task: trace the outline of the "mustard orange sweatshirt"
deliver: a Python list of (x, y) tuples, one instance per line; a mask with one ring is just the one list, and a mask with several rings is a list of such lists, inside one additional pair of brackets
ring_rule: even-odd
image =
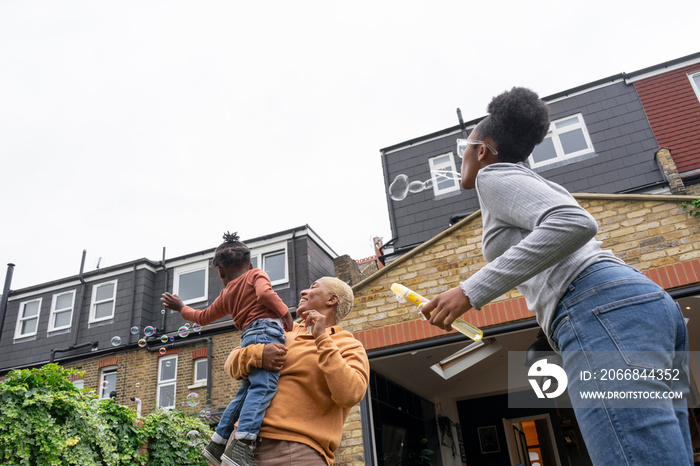
[[(342, 429), (351, 408), (362, 400), (366, 392), (369, 379), (369, 362), (363, 346), (352, 334), (338, 325), (329, 328), (316, 339), (308, 331), (307, 327), (303, 324), (295, 324), (292, 331), (286, 333), (286, 345), (289, 349), (284, 367), (281, 372), (277, 392), (266, 412), (259, 434), (261, 437), (303, 443), (315, 449), (324, 456), (330, 466), (335, 462), (334, 452), (342, 439)], [(262, 366), (262, 352), (264, 345), (259, 344), (233, 350), (225, 363), (225, 371), (237, 379), (245, 378), (253, 368)]]
[(229, 282), (211, 306), (203, 310), (196, 310), (188, 306), (182, 307), (181, 316), (185, 319), (201, 325), (206, 325), (230, 314), (237, 328), (241, 330), (256, 319), (265, 318), (281, 318), (288, 312), (288, 308), (273, 290), (268, 275), (260, 269), (251, 269), (242, 275)]

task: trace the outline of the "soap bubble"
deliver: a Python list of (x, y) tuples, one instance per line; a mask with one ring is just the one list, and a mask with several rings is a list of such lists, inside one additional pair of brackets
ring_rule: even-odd
[(191, 446), (195, 446), (200, 443), (201, 437), (199, 431), (195, 430), (190, 430), (186, 435), (187, 443)]
[(160, 348), (159, 353), (160, 355), (164, 355), (166, 354), (166, 350), (163, 346), (162, 348)]
[(145, 347), (147, 343), (145, 339), (140, 339), (138, 342), (138, 346), (143, 348), (144, 347)]
[(139, 327), (137, 326), (132, 326), (130, 330), (131, 334), (135, 335), (139, 333)]
[(201, 325), (199, 324), (194, 324), (192, 327), (192, 331), (196, 332), (200, 332), (201, 330)]
[(208, 418), (212, 417), (211, 416), (211, 412), (207, 410), (205, 413), (205, 417)]
[(204, 418), (206, 415), (206, 410), (201, 410), (199, 413), (199, 417), (202, 418)]
[(174, 341), (174, 336), (171, 335), (169, 338), (169, 341), (172, 341), (170, 342)]
[(112, 425), (113, 428), (116, 429), (119, 427), (119, 423), (116, 421), (114, 421)]
[(96, 398), (94, 399), (92, 399), (90, 403), (91, 408), (94, 409), (98, 408), (100, 400)]
[(171, 363), (171, 361), (169, 360), (165, 362), (165, 367), (170, 367)]
[(144, 328), (144, 332), (145, 336), (150, 336), (154, 334), (155, 330), (155, 328), (151, 326), (148, 326)]
[(117, 336), (113, 336), (115, 337), (112, 337), (111, 342), (112, 346), (119, 346), (121, 343), (121, 337)]
[(166, 335), (162, 335), (160, 339), (161, 342), (163, 343), (167, 343), (168, 341), (168, 336)]
[(166, 312), (166, 310), (165, 309), (161, 309), (161, 314), (165, 314)]
[(104, 427), (100, 427), (98, 430), (98, 435), (101, 437), (105, 435), (106, 433), (106, 428)]
[(183, 338), (187, 337), (190, 331), (189, 327), (188, 327), (184, 325), (178, 329), (178, 335), (182, 338)]
[(109, 386), (109, 382), (108, 380), (104, 380), (102, 383), (102, 388), (105, 389)]
[(195, 392), (191, 392), (187, 397), (187, 402), (189, 405), (193, 407), (198, 405), (199, 403), (199, 398), (197, 393)]
[(130, 440), (129, 439), (128, 434), (124, 434), (123, 439), (126, 441)]
[[(433, 188), (433, 178), (423, 181), (415, 181), (409, 182), (408, 176), (404, 174), (398, 174), (389, 186), (389, 193), (391, 198), (395, 201), (400, 201), (406, 198), (409, 193), (416, 193)], [(433, 173), (436, 180), (439, 182), (447, 180), (459, 181), (461, 180), (461, 176), (458, 172), (450, 170), (435, 170)]]

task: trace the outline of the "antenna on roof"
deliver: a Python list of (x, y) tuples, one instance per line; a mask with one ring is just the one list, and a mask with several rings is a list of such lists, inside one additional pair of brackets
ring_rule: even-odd
[(462, 137), (467, 138), (466, 130), (462, 115), (460, 108), (457, 108), (456, 110), (458, 118), (460, 128), (462, 132)]

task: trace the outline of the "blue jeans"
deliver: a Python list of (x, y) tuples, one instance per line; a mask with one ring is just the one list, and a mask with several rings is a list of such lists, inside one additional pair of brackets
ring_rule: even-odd
[[(665, 291), (634, 268), (612, 262), (599, 262), (585, 269), (571, 284), (557, 307), (551, 327), (552, 340), (561, 352), (564, 369), (567, 373), (569, 396), (590, 457), (595, 465), (693, 465), (693, 459), (686, 398), (688, 391), (688, 342), (687, 329), (680, 308)], [(644, 404), (637, 400), (585, 399), (580, 393), (589, 390), (620, 393), (649, 393), (673, 390), (684, 392), (682, 400), (657, 399)], [(619, 379), (613, 374), (631, 374), (636, 370), (636, 374), (652, 371), (677, 375), (673, 380), (661, 380), (657, 378)]]
[[(216, 429), (216, 434), (225, 440), (229, 438), (235, 427), (235, 423), (239, 421), (236, 438), (241, 439), (256, 440), (265, 412), (276, 392), (279, 375), (279, 371), (270, 371), (256, 367), (242, 383), (236, 395), (226, 408)], [(263, 320), (256, 320), (250, 324), (243, 330), (241, 340), (241, 347), (262, 343), (285, 343), (284, 331), (278, 324)]]

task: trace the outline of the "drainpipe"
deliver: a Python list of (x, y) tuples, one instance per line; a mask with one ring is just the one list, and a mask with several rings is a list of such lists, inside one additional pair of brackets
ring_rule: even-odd
[(204, 337), (196, 339), (180, 341), (162, 345), (150, 346), (145, 347), (148, 352), (156, 352), (163, 348), (167, 349), (196, 344), (206, 341), (207, 343), (207, 406), (210, 407), (210, 403), (212, 390), (212, 365), (213, 355), (212, 357), (213, 344), (212, 337)]
[[(134, 325), (133, 319), (134, 319), (136, 287), (136, 280), (137, 268), (134, 264), (132, 272), (132, 287), (131, 298), (129, 319), (130, 325)], [(129, 343), (132, 343), (133, 339), (138, 335), (133, 335), (130, 331)]]
[(296, 256), (295, 252), (296, 250), (295, 246), (296, 230), (294, 230), (292, 235), (290, 252), (291, 258), (291, 274), (290, 281), (292, 284), (291, 293), (291, 297), (290, 302), (296, 302), (297, 297), (298, 293), (296, 267)]
[(2, 333), (9, 295), (12, 278), (13, 274), (13, 270), (16, 265), (12, 263), (8, 263), (7, 266), (8, 266), (2, 294), (2, 298), (0, 302), (0, 337)]
[(141, 412), (142, 400), (137, 397), (131, 397), (131, 401), (136, 402), (136, 417), (139, 418), (141, 417)]
[(61, 352), (67, 352), (86, 347), (91, 345), (91, 351), (96, 351), (99, 345), (99, 341), (89, 342), (83, 343), (79, 345), (71, 345), (70, 347), (62, 349), (55, 348), (51, 350), (49, 363), (53, 363), (55, 359), (55, 354)]
[[(161, 264), (164, 270), (164, 292), (168, 292), (168, 271), (165, 267), (165, 259), (166, 249), (164, 246), (163, 248)], [(162, 315), (160, 331), (164, 332), (165, 330), (166, 317), (167, 311), (163, 311)], [(162, 310), (166, 309), (163, 306)]]
[[(72, 326), (71, 326), (74, 332), (74, 336), (72, 346), (74, 347), (77, 343), (79, 335), (81, 314), (83, 309), (84, 294), (86, 286), (86, 282), (83, 277), (84, 268), (87, 251), (84, 249), (82, 253), (81, 263), (78, 278), (82, 285), (81, 285), (76, 302)], [(88, 314), (90, 311), (88, 308)]]

